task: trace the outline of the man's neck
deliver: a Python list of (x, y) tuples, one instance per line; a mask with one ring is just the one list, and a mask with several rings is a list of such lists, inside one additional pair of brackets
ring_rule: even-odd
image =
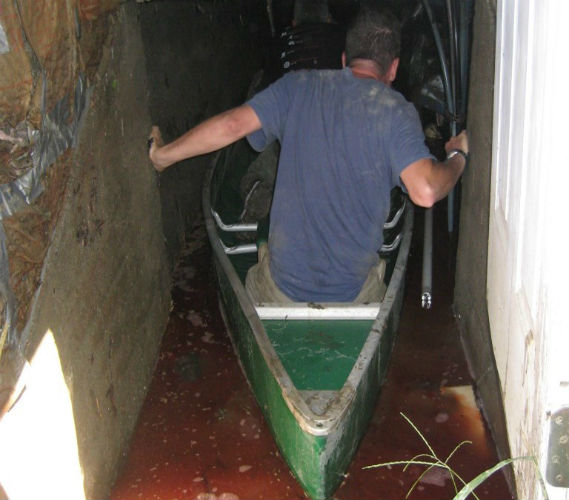
[(354, 76), (358, 78), (370, 78), (375, 80), (380, 81), (388, 85), (391, 84), (385, 76), (381, 74), (374, 62), (362, 59), (357, 59), (352, 61), (349, 66)]

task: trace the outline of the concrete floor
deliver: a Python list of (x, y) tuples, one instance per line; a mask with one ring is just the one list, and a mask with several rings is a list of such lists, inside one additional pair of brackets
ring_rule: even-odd
[[(150, 499), (295, 499), (306, 498), (281, 457), (239, 367), (219, 313), (209, 248), (203, 226), (195, 227), (176, 272), (173, 292), (174, 304), (156, 372), (133, 439), (131, 449), (111, 495), (112, 500), (139, 498)], [(398, 337), (386, 381), (367, 432), (341, 486), (333, 497), (339, 499), (403, 499), (424, 470), (421, 466), (362, 469), (369, 465), (407, 459), (428, 451), (426, 445), (401, 414), (405, 414), (422, 433), (437, 455), (444, 460), (462, 440), (473, 441), (459, 449), (448, 464), (467, 482), (497, 462), (494, 446), (473, 397), (472, 383), (462, 350), (451, 308), (453, 282), (449, 264), (449, 239), (444, 230), (444, 207), (437, 207), (435, 218), (434, 302), (431, 311), (422, 310), (420, 305), (421, 225), (422, 213), (417, 209), (415, 236), (410, 257), (405, 298)], [(452, 481), (441, 469), (433, 469), (419, 480), (409, 498), (452, 498), (455, 492)], [(512, 499), (502, 474), (497, 472), (476, 491), (480, 499)]]

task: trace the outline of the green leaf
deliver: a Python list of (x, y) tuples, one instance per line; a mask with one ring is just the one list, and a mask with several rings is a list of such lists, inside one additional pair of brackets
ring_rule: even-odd
[(363, 467), (363, 469), (369, 469), (385, 467), (397, 465), (413, 465), (438, 466), (444, 468), (448, 468), (444, 465), (439, 465), (439, 462), (416, 461), (410, 460), (404, 460), (400, 461), (396, 461), (377, 464), (372, 465)]
[(423, 435), (420, 431), (415, 425), (404, 413), (400, 412), (400, 415), (404, 418), (420, 437), (423, 441), (427, 447), (431, 454), (435, 459), (439, 460), (436, 454), (426, 438)]
[(497, 471), (516, 460), (532, 460), (533, 462), (533, 457), (529, 456), (522, 457), (518, 457), (504, 460), (500, 462), (491, 468), (481, 473), (472, 480), (465, 485), (453, 498), (453, 500), (465, 500), (473, 491), (476, 488), (490, 476)]

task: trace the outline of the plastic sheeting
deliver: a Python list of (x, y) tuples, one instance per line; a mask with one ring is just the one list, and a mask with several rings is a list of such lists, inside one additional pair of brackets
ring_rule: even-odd
[(14, 346), (17, 340), (14, 325), (16, 302), (9, 285), (9, 278), (8, 255), (6, 245), (6, 236), (2, 225), (0, 222), (0, 295), (4, 305), (4, 323), (1, 328), (0, 349), (0, 355), (5, 342), (7, 345)]
[[(31, 204), (44, 191), (40, 179), (49, 166), (53, 164), (62, 153), (75, 143), (79, 127), (80, 119), (88, 103), (88, 92), (85, 85), (84, 78), (80, 77), (75, 88), (73, 104), (67, 96), (57, 103), (53, 110), (48, 114), (42, 105), (42, 127), (40, 132), (34, 130), (35, 141), (32, 148), (33, 167), (25, 174), (14, 181), (0, 185), (0, 219), (12, 215), (27, 204)], [(0, 293), (5, 305), (5, 316), (4, 321), (8, 328), (7, 343), (13, 346), (16, 342), (17, 336), (13, 320), (16, 306), (9, 284), (9, 262), (6, 247), (6, 237), (0, 221)], [(44, 76), (44, 97), (47, 84)], [(70, 123), (70, 116), (74, 117)]]
[[(30, 204), (42, 193), (41, 177), (49, 166), (54, 163), (61, 154), (74, 144), (80, 117), (85, 108), (87, 96), (84, 79), (81, 75), (75, 89), (73, 108), (70, 104), (68, 96), (64, 97), (54, 108), (51, 112), (47, 113), (42, 108), (42, 124), (41, 131), (32, 131), (32, 137), (33, 145), (31, 153), (34, 167), (13, 182), (0, 185), (0, 219), (15, 214), (24, 204)], [(44, 77), (44, 96), (47, 85)], [(70, 116), (74, 117), (70, 122)]]
[(0, 24), (0, 54), (4, 54), (10, 51), (10, 49), (6, 34), (4, 29), (1, 23)]
[(94, 20), (104, 12), (110, 10), (114, 8), (119, 4), (120, 0), (78, 0), (78, 7), (81, 18), (87, 20)]
[[(79, 70), (79, 59), (78, 42), (76, 31), (76, 10), (75, 1), (69, 0), (64, 1), (42, 0), (16, 0), (19, 17), (24, 34), (24, 44), (28, 46), (28, 53), (31, 53), (32, 64), (36, 85), (35, 89), (36, 97), (34, 103), (39, 103), (40, 99), (45, 100), (46, 109), (50, 110), (73, 89)], [(46, 76), (50, 84), (47, 92), (42, 95), (41, 80), (42, 74)]]
[[(49, 166), (74, 143), (78, 131), (80, 118), (86, 106), (88, 98), (85, 79), (82, 72), (79, 39), (81, 35), (80, 20), (91, 21), (105, 11), (115, 7), (119, 4), (119, 0), (16, 0), (0, 3), (0, 127), (26, 124), (27, 140), (31, 145), (32, 168), (15, 180), (0, 186), (0, 219), (13, 215), (24, 206), (31, 204), (44, 191), (40, 180)], [(3, 303), (4, 329), (8, 329), (7, 344), (19, 348), (18, 335), (15, 329), (16, 303), (9, 284), (9, 264), (5, 232), (0, 220), (0, 299)]]
[(8, 124), (12, 127), (24, 120), (31, 120), (35, 127), (39, 127), (39, 108), (42, 97), (42, 75), (46, 76), (50, 85), (45, 96), (47, 109), (51, 110), (56, 104), (73, 90), (86, 55), (81, 53), (79, 41), (81, 21), (92, 21), (105, 12), (118, 6), (120, 0), (12, 0), (0, 2), (0, 23), (1, 27), (0, 44), (0, 127)]
[(0, 18), (6, 39), (6, 44), (10, 50), (0, 54), (0, 127), (7, 123), (13, 126), (26, 119), (30, 106), (34, 80), (32, 74), (32, 66), (24, 44), (23, 32), (15, 2), (11, 1), (1, 1), (0, 6)]

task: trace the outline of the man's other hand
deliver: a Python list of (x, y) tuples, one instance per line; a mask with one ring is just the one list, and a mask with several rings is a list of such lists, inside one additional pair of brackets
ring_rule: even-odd
[(164, 142), (161, 135), (161, 132), (158, 126), (153, 126), (148, 139), (149, 157), (150, 160), (157, 171), (163, 171), (165, 168), (165, 166), (161, 165), (157, 156), (159, 149), (164, 146)]

